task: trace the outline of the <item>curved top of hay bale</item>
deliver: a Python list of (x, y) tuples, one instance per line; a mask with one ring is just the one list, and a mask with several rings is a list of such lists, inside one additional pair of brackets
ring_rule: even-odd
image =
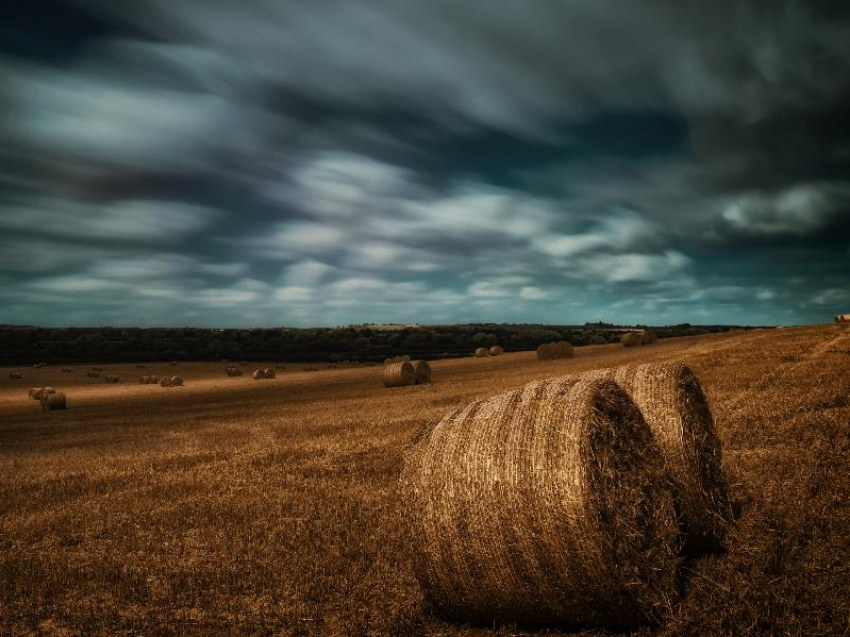
[(500, 346), (499, 345), (495, 345), (489, 348), (489, 352), (490, 356), (496, 356), (501, 355), (504, 353), (504, 349)]
[(431, 605), (449, 617), (485, 624), (511, 622), (538, 625), (580, 625), (625, 628), (646, 622), (675, 598), (678, 533), (675, 510), (661, 455), (637, 407), (620, 387), (611, 381), (555, 379), (526, 385), (522, 389), (472, 404), (451, 413), (422, 435), (406, 455), (400, 483), (415, 573)]
[(428, 362), (423, 360), (412, 361), (412, 363), (415, 373), (415, 384), (426, 384), (431, 382), (431, 368)]
[(401, 361), (387, 365), (383, 371), (383, 380), (385, 387), (391, 387), (411, 385), (415, 384), (416, 380), (416, 372), (413, 365), (407, 361)]
[(555, 351), (553, 343), (547, 343), (539, 346), (536, 351), (538, 360), (550, 360), (555, 358)]
[(488, 348), (484, 347), (480, 347), (475, 350), (475, 356), (478, 357), (486, 357), (490, 356), (490, 351)]
[(42, 409), (47, 411), (65, 409), (67, 408), (67, 402), (65, 394), (57, 391), (56, 393), (44, 394), (40, 400)]
[(674, 363), (623, 366), (618, 368), (588, 372), (585, 377), (610, 377), (624, 388), (641, 410), (663, 454), (666, 467), (671, 478), (680, 516), (685, 550), (690, 553), (714, 552), (722, 547), (732, 516), (728, 486), (722, 467), (722, 447), (715, 428), (711, 411), (698, 379), (687, 365)]

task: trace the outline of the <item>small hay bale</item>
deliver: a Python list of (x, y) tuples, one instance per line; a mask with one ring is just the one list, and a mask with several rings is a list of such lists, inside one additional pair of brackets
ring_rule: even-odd
[(147, 368), (146, 367), (146, 365), (144, 364), (135, 364), (136, 368), (143, 369)]
[(149, 376), (140, 376), (138, 380), (139, 384), (149, 384)]
[(283, 370), (286, 369), (286, 365), (282, 364), (277, 364), (276, 363), (275, 368), (279, 370)]
[(61, 371), (63, 372), (61, 373), (71, 373), (73, 372), (73, 368), (67, 367), (62, 367)]
[(99, 372), (103, 371), (103, 368), (98, 366), (92, 366), (90, 370)]
[(489, 350), (489, 355), (492, 356), (498, 356), (504, 354), (504, 350), (501, 346), (497, 345), (493, 345)]
[(227, 367), (225, 371), (227, 375), (227, 376), (231, 376), (233, 377), (238, 376), (242, 376), (243, 374), (242, 370), (241, 369), (237, 367), (231, 366), (232, 367)]
[(272, 379), (276, 378), (276, 371), (272, 368), (267, 368), (263, 370), (266, 379)]
[(654, 331), (650, 330), (644, 330), (641, 334), (641, 345), (648, 345), (656, 343), (658, 340), (658, 336)]
[(591, 378), (610, 378), (624, 388), (641, 410), (662, 452), (667, 471), (671, 479), (679, 513), (685, 552), (692, 554), (712, 552), (722, 549), (732, 516), (728, 484), (723, 472), (722, 459), (722, 447), (715, 428), (712, 414), (699, 380), (688, 366), (677, 363), (626, 365), (618, 368), (586, 372), (581, 376)]
[(170, 380), (170, 386), (173, 387), (180, 387), (184, 385), (184, 382), (181, 376), (173, 376)]
[(163, 376), (159, 382), (160, 386), (165, 388), (167, 387), (171, 387), (171, 378), (167, 376)]
[(106, 383), (115, 384), (120, 383), (120, 377), (116, 375), (107, 375), (103, 378)]
[(551, 360), (555, 358), (555, 352), (553, 343), (547, 343), (539, 346), (536, 351), (538, 360)]
[(100, 375), (100, 373), (96, 371), (88, 371), (86, 374), (87, 377), (94, 378), (98, 378)]
[(9, 373), (9, 379), (14, 380), (21, 380), (23, 377), (21, 373), (17, 372), (13, 372)]
[(177, 366), (178, 364), (178, 362), (176, 361), (170, 361), (169, 364), (171, 366)]
[(65, 410), (67, 407), (66, 394), (59, 392), (43, 395), (40, 400), (42, 411)]
[(620, 340), (624, 347), (633, 347), (642, 345), (642, 338), (640, 332), (630, 332), (621, 336)]
[(33, 368), (38, 369), (45, 367), (45, 363), (41, 362), (33, 365)]
[(552, 344), (554, 358), (563, 359), (569, 358), (573, 357), (574, 353), (574, 348), (569, 342), (565, 341), (560, 341)]
[(415, 373), (415, 384), (426, 384), (431, 382), (431, 368), (428, 362), (423, 360), (412, 361), (412, 363)]
[(416, 380), (416, 372), (411, 362), (404, 361), (388, 364), (384, 369), (383, 374), (383, 379), (385, 387), (391, 387), (411, 385), (415, 384)]
[(259, 380), (264, 379), (266, 378), (264, 370), (258, 369), (256, 369), (252, 374), (253, 379), (255, 380)]
[(453, 411), (433, 426), (421, 430), (406, 454), (399, 487), (415, 574), (431, 606), (448, 618), (484, 625), (515, 623), (539, 626), (599, 626), (622, 629), (657, 620), (675, 599), (679, 543), (676, 513), (661, 454), (637, 406), (617, 384), (608, 380), (556, 379), (539, 382)]
[(55, 388), (49, 387), (36, 387), (32, 388), (29, 392), (29, 396), (35, 400), (41, 400), (45, 396), (56, 392)]
[(475, 350), (475, 356), (478, 357), (489, 357), (490, 355), (490, 351), (488, 348), (484, 347), (480, 347)]

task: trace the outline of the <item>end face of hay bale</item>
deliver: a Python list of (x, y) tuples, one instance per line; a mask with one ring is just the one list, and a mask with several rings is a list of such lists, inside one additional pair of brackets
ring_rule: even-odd
[(495, 345), (489, 348), (489, 355), (492, 356), (498, 356), (503, 354), (504, 353), (504, 349), (500, 346), (499, 345)]
[(264, 375), (266, 379), (272, 379), (276, 378), (276, 373), (275, 369), (271, 368), (267, 368), (263, 370)]
[(160, 386), (165, 388), (167, 387), (171, 387), (171, 378), (166, 376), (163, 376), (159, 382)]
[(553, 353), (555, 358), (562, 358), (560, 359), (571, 358), (574, 354), (574, 348), (569, 342), (565, 341), (560, 341), (553, 344), (552, 347)]
[(412, 361), (415, 373), (415, 384), (426, 384), (431, 382), (431, 368), (428, 362), (423, 360)]
[(484, 347), (480, 347), (475, 350), (475, 356), (478, 357), (489, 357), (490, 355), (490, 350)]
[(650, 330), (644, 330), (641, 334), (641, 345), (648, 345), (656, 343), (658, 340), (658, 336), (654, 331)]
[(411, 385), (416, 384), (416, 372), (414, 367), (411, 362), (405, 361), (388, 364), (384, 369), (383, 374), (383, 380), (385, 387), (391, 387)]
[(254, 380), (258, 380), (265, 379), (265, 374), (264, 370), (257, 369), (252, 373), (252, 377)]
[(539, 346), (536, 351), (538, 360), (553, 360), (555, 357), (554, 343), (547, 343)]
[(675, 597), (679, 542), (675, 509), (661, 455), (638, 408), (618, 385), (610, 381), (554, 380), (539, 383), (453, 411), (420, 437), (406, 456), (400, 484), (415, 573), (430, 603), (447, 617), (483, 624), (510, 622), (544, 626), (602, 626), (619, 629), (650, 622), (665, 611)]
[(41, 406), (43, 411), (62, 410), (67, 409), (67, 401), (64, 393), (53, 393), (42, 396), (41, 400)]
[(173, 376), (170, 380), (170, 386), (173, 387), (179, 387), (184, 385), (184, 382), (181, 376)]

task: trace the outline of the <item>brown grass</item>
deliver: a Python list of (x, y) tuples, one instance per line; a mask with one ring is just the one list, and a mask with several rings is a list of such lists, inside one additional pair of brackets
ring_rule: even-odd
[[(398, 484), (402, 452), (416, 431), (461, 406), (509, 391), (536, 380), (633, 363), (683, 362), (698, 375), (715, 418), (736, 518), (726, 539), (726, 552), (684, 562), (680, 600), (661, 628), (639, 630), (636, 635), (843, 635), (850, 629), (850, 600), (846, 594), (850, 559), (850, 374), (850, 333), (828, 326), (666, 339), (651, 348), (623, 348), (620, 344), (578, 347), (572, 359), (537, 362), (534, 352), (507, 353), (484, 364), (472, 358), (429, 361), (439, 382), (390, 392), (376, 378), (376, 368), (362, 366), (307, 374), (298, 364), (278, 375), (286, 385), (223, 378), (220, 363), (180, 363), (187, 387), (165, 393), (132, 383), (108, 385), (51, 367), (26, 371), (28, 385), (60, 387), (70, 401), (67, 411), (41, 412), (22, 391), (22, 383), (0, 375), (0, 634), (186, 635), (517, 635), (526, 629), (509, 625), (497, 631), (441, 621), (429, 613), (409, 557)], [(137, 377), (132, 364), (106, 366), (110, 374)], [(148, 363), (157, 372), (166, 366)]]
[(620, 387), (611, 380), (560, 379), (530, 383), (524, 388), (474, 403), (451, 413), (425, 433), (409, 454), (401, 480), (416, 574), (428, 601), (441, 615), (486, 625), (510, 622), (547, 626), (570, 625), (602, 625), (622, 629), (656, 619), (669, 609), (675, 590), (679, 537), (673, 501), (660, 452), (637, 407)]

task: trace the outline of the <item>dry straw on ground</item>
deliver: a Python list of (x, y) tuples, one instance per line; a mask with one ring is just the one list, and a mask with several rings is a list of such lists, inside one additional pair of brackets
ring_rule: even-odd
[(687, 365), (672, 363), (625, 366), (606, 370), (598, 370), (582, 374), (586, 378), (610, 378), (624, 388), (641, 410), (663, 454), (666, 468), (671, 478), (680, 518), (686, 552), (696, 554), (718, 550), (722, 547), (732, 513), (730, 506), (729, 488), (723, 473), (721, 444), (717, 436), (711, 411), (698, 379)]
[(522, 389), (472, 404), (449, 414), (432, 428), (424, 430), (407, 453), (400, 483), (415, 571), (427, 599), (436, 610), (452, 618), (490, 625), (508, 621), (534, 625), (575, 625), (629, 627), (654, 620), (666, 610), (675, 596), (679, 539), (674, 504), (660, 451), (638, 408), (618, 385), (608, 380), (560, 379), (531, 383)]
[(490, 351), (488, 348), (484, 347), (480, 347), (475, 350), (475, 356), (478, 357), (486, 357), (490, 356)]
[(67, 408), (67, 403), (65, 394), (60, 392), (44, 395), (40, 400), (42, 410), (46, 411), (59, 410), (63, 410)]
[(416, 380), (416, 372), (412, 363), (407, 361), (400, 361), (385, 366), (383, 373), (383, 382), (386, 387), (391, 387), (411, 385), (415, 384)]
[(493, 345), (495, 346), (490, 347), (489, 352), (490, 356), (498, 356), (504, 354), (504, 350), (501, 346), (497, 345)]
[(415, 384), (426, 384), (431, 382), (431, 368), (428, 362), (423, 360), (412, 361), (412, 363), (415, 373)]

